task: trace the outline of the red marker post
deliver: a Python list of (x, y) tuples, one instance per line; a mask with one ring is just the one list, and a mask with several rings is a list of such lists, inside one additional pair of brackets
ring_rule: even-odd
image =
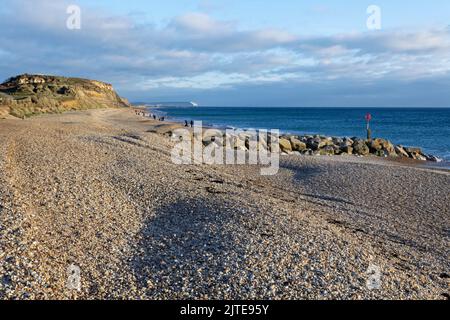
[(369, 113), (367, 113), (365, 117), (367, 125), (367, 140), (370, 141), (371, 141), (371, 135), (370, 122), (372, 119), (372, 115)]

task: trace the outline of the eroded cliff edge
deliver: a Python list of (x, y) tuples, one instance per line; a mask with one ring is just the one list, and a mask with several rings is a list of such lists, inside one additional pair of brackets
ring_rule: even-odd
[(73, 110), (79, 110), (112, 107), (129, 107), (129, 103), (118, 95), (111, 84), (93, 80), (52, 76), (46, 75), (35, 75), (23, 74), (9, 79), (0, 85), (0, 118), (5, 118), (12, 117), (23, 118), (42, 113), (58, 113)]

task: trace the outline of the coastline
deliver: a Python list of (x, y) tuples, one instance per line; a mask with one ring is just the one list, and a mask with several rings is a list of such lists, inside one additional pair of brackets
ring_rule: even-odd
[[(387, 156), (380, 157), (388, 161), (395, 162), (400, 164), (407, 165), (444, 170), (450, 170), (450, 161), (431, 155), (422, 154), (431, 159), (425, 161), (411, 158), (411, 154), (409, 157), (397, 156), (399, 155), (391, 156)], [(143, 105), (135, 108), (140, 111), (144, 110), (155, 114), (159, 117), (165, 115), (166, 120), (160, 123), (160, 129), (154, 131), (165, 134), (170, 133), (175, 128), (185, 128), (184, 122), (189, 120), (178, 118), (174, 118), (165, 114), (158, 113), (154, 113), (158, 108)], [(204, 129), (217, 129), (222, 131), (229, 130), (258, 130), (258, 128), (239, 128), (228, 125), (203, 124)], [(303, 134), (286, 131), (280, 131), (280, 137), (289, 139), (292, 137), (297, 139), (299, 137), (323, 137), (323, 135), (311, 134)], [(328, 154), (321, 154), (317, 153), (313, 154), (310, 151), (309, 155), (320, 156), (331, 156)], [(347, 155), (345, 151), (344, 153), (335, 154), (341, 156), (343, 155)], [(340, 137), (332, 136), (326, 137), (335, 139)], [(372, 157), (372, 154), (368, 154), (364, 157)], [(357, 154), (349, 154), (355, 156), (362, 156)], [(390, 144), (392, 143), (388, 140), (384, 140)], [(421, 149), (424, 146), (416, 146)], [(345, 136), (339, 139), (346, 139)], [(399, 147), (403, 149), (403, 145)], [(162, 129), (167, 127), (167, 130)], [(361, 140), (361, 137), (357, 138)], [(304, 139), (303, 142), (307, 142)]]
[[(402, 299), (448, 299), (448, 232), (450, 205), (448, 191), (450, 172), (373, 157), (342, 156), (338, 157), (282, 155), (280, 173), (272, 178), (259, 175), (258, 166), (242, 165), (231, 166), (175, 165), (170, 160), (171, 143), (163, 134), (182, 124), (169, 122), (162, 123), (136, 116), (132, 109), (102, 109), (40, 116), (25, 120), (0, 120), (0, 180), (1, 218), (0, 242), (4, 251), (0, 257), (0, 273), (4, 280), (0, 284), (0, 298), (49, 299), (124, 299)], [(82, 278), (81, 291), (68, 290), (66, 284), (68, 264), (80, 266)], [(366, 288), (367, 268), (376, 264), (382, 271), (382, 285), (380, 291)]]
[(383, 138), (404, 146), (413, 146), (422, 147), (425, 153), (434, 154), (441, 158), (450, 161), (450, 146), (447, 141), (448, 129), (446, 125), (450, 120), (450, 108), (338, 108), (309, 108), (305, 107), (287, 108), (261, 107), (204, 107), (198, 108), (163, 108), (158, 111), (165, 112), (167, 116), (179, 118), (181, 120), (201, 120), (205, 123), (211, 123), (221, 126), (230, 126), (238, 128), (280, 129), (284, 133), (296, 135), (320, 135), (342, 137), (366, 137), (366, 124), (363, 119), (363, 115), (370, 111), (372, 118), (372, 136)]

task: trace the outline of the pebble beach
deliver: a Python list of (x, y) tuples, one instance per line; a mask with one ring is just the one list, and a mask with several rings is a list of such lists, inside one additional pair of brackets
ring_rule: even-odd
[[(130, 108), (69, 112), (57, 115), (43, 115), (24, 120), (12, 119), (0, 120), (0, 299), (434, 299), (449, 299), (450, 171), (420, 166), (415, 162), (392, 161), (377, 157), (362, 158), (350, 155), (336, 157), (292, 155), (281, 156), (279, 173), (274, 176), (261, 176), (257, 165), (175, 165), (171, 160), (172, 142), (161, 133), (160, 123), (139, 116)], [(80, 268), (80, 290), (67, 287), (68, 269), (72, 264)], [(380, 286), (374, 289), (367, 285), (371, 265), (379, 269)]]

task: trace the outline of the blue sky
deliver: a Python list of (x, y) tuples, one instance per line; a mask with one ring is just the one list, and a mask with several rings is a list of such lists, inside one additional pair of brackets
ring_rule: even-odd
[[(4, 79), (19, 73), (44, 73), (91, 78), (111, 82), (120, 93), (133, 101), (196, 100), (202, 105), (263, 106), (313, 106), (450, 107), (450, 2), (442, 0), (428, 2), (358, 0), (342, 1), (331, 0), (327, 1), (185, 0), (150, 1), (146, 0), (60, 0), (10, 0), (7, 6), (0, 7), (0, 77)], [(77, 4), (81, 9), (81, 30), (66, 29), (68, 4)], [(381, 10), (381, 30), (369, 30), (366, 25), (368, 15), (366, 11), (369, 5), (377, 5)]]
[(337, 32), (366, 31), (366, 17), (365, 12), (368, 6), (374, 4), (380, 6), (383, 10), (383, 23), (385, 28), (410, 27), (440, 25), (450, 24), (450, 2), (445, 0), (422, 1), (352, 0), (305, 1), (295, 0), (268, 1), (256, 0), (205, 0), (201, 1), (183, 0), (168, 0), (164, 1), (146, 0), (83, 0), (76, 3), (104, 8), (118, 15), (127, 14), (134, 14), (142, 19), (152, 22), (167, 22), (175, 16), (182, 15), (188, 12), (204, 12), (210, 14), (218, 19), (229, 20), (237, 20), (242, 27), (248, 28), (275, 27), (282, 28), (293, 32), (306, 34), (311, 33), (331, 34)]

